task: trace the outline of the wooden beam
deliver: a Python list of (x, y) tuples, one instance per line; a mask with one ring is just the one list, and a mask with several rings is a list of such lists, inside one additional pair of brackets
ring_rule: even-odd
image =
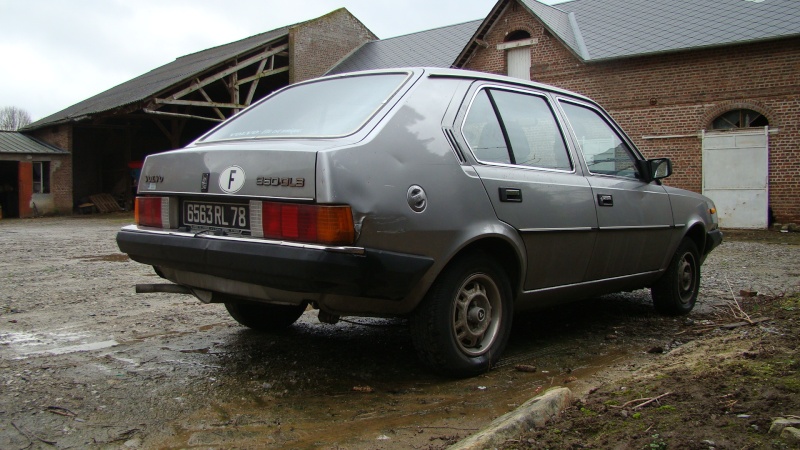
[[(252, 102), (253, 97), (254, 97), (260, 78), (255, 78), (251, 84), (247, 95), (244, 104), (249, 106)], [(260, 62), (259, 67), (257, 71), (257, 75), (263, 73), (267, 62), (266, 58)], [(274, 64), (274, 55), (269, 59), (271, 62), (271, 64)]]
[(288, 66), (277, 69), (262, 71), (252, 76), (238, 80), (239, 85), (245, 84), (251, 81), (253, 81), (269, 76), (288, 71), (289, 67)]
[[(171, 134), (158, 118), (153, 117), (152, 120), (157, 126), (169, 141), (172, 142), (172, 136)], [(162, 114), (169, 114), (167, 113), (159, 113)]]
[(281, 52), (288, 49), (288, 44), (284, 44), (268, 50), (263, 53), (247, 59), (221, 72), (215, 74), (196, 83), (194, 83), (190, 86), (170, 96), (171, 99), (179, 99), (207, 85), (224, 78), (240, 69), (261, 61)]
[[(240, 88), (238, 84), (237, 85), (238, 79), (238, 72), (233, 72), (230, 76), (230, 82), (229, 87), (230, 85), (231, 102), (234, 104), (240, 104)], [(237, 108), (233, 110), (234, 114), (238, 113), (242, 108)], [(263, 62), (264, 60), (260, 60)]]
[(231, 108), (235, 109), (240, 108), (244, 108), (245, 105), (234, 103), (209, 102), (205, 101), (181, 100), (165, 99), (155, 99), (156, 103), (163, 104), (177, 105), (192, 106), (209, 107), (216, 108)]
[(149, 109), (143, 109), (144, 112), (148, 114), (176, 117), (182, 118), (203, 120), (215, 122), (221, 122), (224, 120), (207, 117), (177, 113), (164, 112), (160, 111), (156, 111)]
[[(212, 100), (209, 95), (205, 92), (204, 88), (200, 88), (199, 91), (202, 95), (208, 102), (212, 102)], [(225, 120), (226, 116), (222, 113), (220, 109), (215, 107), (213, 109), (221, 119)]]

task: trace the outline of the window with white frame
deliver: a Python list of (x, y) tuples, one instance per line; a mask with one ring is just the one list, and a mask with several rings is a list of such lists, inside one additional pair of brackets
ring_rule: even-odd
[(32, 163), (33, 169), (33, 193), (45, 194), (50, 192), (50, 161), (35, 161)]

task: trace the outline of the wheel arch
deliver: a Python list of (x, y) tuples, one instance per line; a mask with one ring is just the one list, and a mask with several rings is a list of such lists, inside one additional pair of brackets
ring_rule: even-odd
[(700, 253), (701, 261), (707, 253), (705, 250), (706, 246), (707, 233), (704, 224), (700, 221), (696, 221), (688, 227), (688, 229), (684, 235), (685, 238), (688, 238), (693, 241), (697, 248)]
[(522, 285), (524, 270), (522, 256), (518, 251), (516, 246), (504, 236), (490, 236), (478, 239), (469, 243), (456, 252), (444, 267), (442, 272), (456, 261), (469, 255), (478, 254), (482, 254), (494, 259), (503, 269), (508, 277), (512, 291), (512, 296), (515, 298)]

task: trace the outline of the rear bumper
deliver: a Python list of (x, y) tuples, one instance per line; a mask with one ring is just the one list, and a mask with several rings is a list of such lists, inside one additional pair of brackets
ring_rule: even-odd
[(332, 294), (394, 300), (400, 300), (407, 296), (433, 263), (433, 258), (369, 249), (301, 245), (278, 242), (155, 230), (129, 226), (117, 232), (117, 243), (121, 251), (128, 254), (133, 260), (144, 264), (215, 276), (292, 292)]

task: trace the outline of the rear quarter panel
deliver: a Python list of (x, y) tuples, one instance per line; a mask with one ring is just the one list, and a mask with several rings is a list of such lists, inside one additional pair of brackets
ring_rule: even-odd
[[(441, 270), (458, 251), (481, 235), (495, 235), (507, 240), (515, 239), (509, 227), (498, 221), (481, 181), (470, 166), (460, 164), (442, 129), (442, 120), (449, 105), (463, 80), (443, 78), (423, 78), (363, 142), (353, 147), (319, 152), (317, 171), (317, 197), (320, 202), (349, 204), (353, 209), (358, 233), (357, 246), (428, 256), (434, 259), (434, 264), (409, 297), (396, 306), (396, 313), (406, 313), (413, 309)], [(421, 212), (414, 212), (408, 204), (407, 193), (412, 184), (422, 187), (427, 195), (427, 208)]]

